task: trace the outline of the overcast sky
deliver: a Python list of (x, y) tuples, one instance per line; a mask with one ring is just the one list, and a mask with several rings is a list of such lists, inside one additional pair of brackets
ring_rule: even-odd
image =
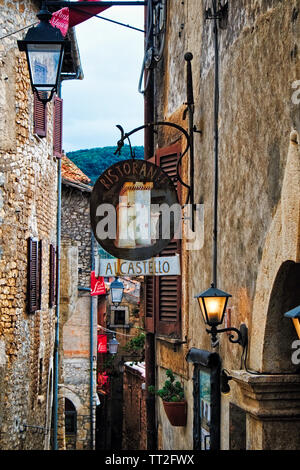
[[(75, 27), (77, 37), (84, 76), (83, 80), (64, 81), (62, 87), (62, 95), (64, 102), (63, 148), (65, 152), (82, 149), (115, 145), (120, 137), (120, 132), (115, 126), (120, 123), (126, 132), (144, 123), (143, 104), (143, 95), (138, 92), (138, 86), (143, 60), (144, 37), (143, 33), (96, 18), (92, 18)], [(99, 15), (143, 29), (144, 25), (144, 7), (121, 6), (109, 8)], [(143, 132), (137, 132), (131, 139), (132, 145), (143, 145)]]

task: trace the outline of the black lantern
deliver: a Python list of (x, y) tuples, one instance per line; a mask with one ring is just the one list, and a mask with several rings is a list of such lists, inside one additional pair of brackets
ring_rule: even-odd
[(29, 69), (30, 79), (33, 92), (36, 92), (39, 100), (45, 103), (51, 100), (57, 89), (61, 71), (65, 46), (67, 41), (64, 38), (60, 30), (49, 23), (53, 13), (50, 13), (43, 3), (41, 11), (36, 16), (41, 20), (38, 26), (30, 28), (25, 36), (24, 40), (18, 41), (18, 45), (20, 52), (25, 50)]
[(117, 340), (115, 334), (114, 334), (112, 338), (109, 340), (108, 345), (109, 353), (114, 355), (117, 354), (119, 342)]
[(210, 326), (217, 326), (222, 324), (228, 300), (228, 298), (233, 296), (221, 290), (214, 287), (213, 283), (210, 288), (195, 297), (198, 298), (199, 303), (205, 323)]
[(239, 330), (233, 327), (221, 329), (217, 329), (217, 326), (223, 324), (224, 316), (229, 297), (232, 295), (216, 288), (213, 283), (210, 288), (194, 297), (198, 299), (205, 324), (206, 324), (212, 328), (205, 330), (212, 336), (212, 346), (214, 347), (218, 344), (217, 333), (234, 331), (237, 335), (237, 339), (234, 339), (234, 335), (229, 335), (229, 341), (233, 343), (238, 343), (245, 347), (247, 343), (248, 334), (246, 325), (242, 324)]
[(122, 302), (124, 287), (123, 283), (116, 278), (110, 285), (110, 290), (112, 303), (116, 306), (117, 306)]
[(299, 339), (300, 339), (300, 305), (285, 313), (284, 315), (286, 318), (290, 318), (293, 322), (295, 328)]

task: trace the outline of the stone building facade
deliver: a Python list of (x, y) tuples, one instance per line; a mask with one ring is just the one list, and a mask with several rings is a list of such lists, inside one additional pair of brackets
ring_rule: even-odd
[[(50, 448), (51, 415), (53, 395), (55, 320), (55, 301), (50, 299), (50, 285), (55, 295), (55, 287), (52, 281), (50, 263), (50, 246), (57, 247), (57, 184), (58, 162), (53, 150), (53, 139), (54, 101), (47, 104), (47, 125), (43, 136), (37, 131), (34, 119), (35, 100), (30, 87), (28, 68), (24, 53), (19, 53), (16, 40), (23, 37), (24, 31), (14, 34), (10, 34), (36, 22), (40, 5), (38, 1), (13, 1), (1, 0), (0, 37), (0, 219), (0, 448), (13, 450), (44, 449)], [(29, 271), (31, 288), (37, 295), (37, 285), (32, 283), (39, 283), (39, 297), (31, 300), (37, 302), (31, 311), (29, 307)], [(73, 59), (63, 68), (67, 72), (73, 72)]]
[[(169, 323), (169, 334), (161, 334), (161, 324), (169, 321), (161, 316), (165, 307), (154, 284), (146, 286), (146, 318), (155, 317), (155, 326), (148, 329), (147, 340), (146, 369), (158, 387), (164, 382), (166, 369), (171, 368), (184, 383), (188, 407), (187, 426), (173, 428), (166, 418), (161, 401), (157, 399), (157, 449), (193, 449), (201, 431), (195, 427), (200, 415), (196, 417), (199, 394), (193, 385), (193, 375), (198, 364), (186, 361), (187, 353), (194, 347), (200, 354), (217, 353), (221, 364), (230, 377), (230, 395), (219, 395), (220, 411), (216, 426), (219, 431), (219, 449), (299, 449), (300, 380), (296, 365), (291, 360), (293, 342), (298, 338), (291, 322), (284, 317), (285, 312), (300, 304), (299, 273), (300, 241), (299, 236), (300, 208), (299, 195), (300, 129), (299, 78), (300, 1), (282, 2), (278, 0), (223, 1), (215, 3), (225, 12), (224, 21), (218, 21), (219, 71), (215, 69), (214, 20), (206, 18), (205, 10), (211, 9), (207, 16), (212, 16), (213, 2), (188, 0), (181, 2), (170, 0), (162, 3), (167, 5), (164, 30), (159, 37), (164, 47), (161, 58), (150, 73), (152, 81), (146, 92), (146, 116), (151, 120), (173, 122), (188, 130), (190, 121), (187, 106), (186, 72), (187, 62), (184, 57), (187, 52), (192, 52), (193, 99), (194, 141), (194, 202), (204, 207), (203, 239), (200, 248), (190, 249), (186, 236), (181, 242), (181, 295), (173, 301), (181, 306), (176, 319), (180, 327), (173, 331)], [(195, 296), (209, 288), (213, 279), (214, 179), (214, 127), (216, 90), (219, 94), (218, 124), (219, 146), (217, 261), (217, 287), (231, 294), (226, 315), (227, 326), (239, 328), (242, 323), (248, 326), (249, 342), (246, 358), (240, 362), (243, 351), (240, 345), (230, 343), (227, 333), (219, 334), (219, 345), (213, 349)], [(155, 133), (148, 135), (148, 159), (156, 155), (156, 162), (163, 167), (162, 159), (182, 153), (186, 144), (184, 135), (176, 129), (160, 126)], [(181, 178), (190, 185), (189, 152), (181, 162)], [(157, 373), (150, 367), (155, 359)], [(183, 186), (181, 196), (185, 197), (187, 190)]]
[(146, 421), (146, 405), (145, 398), (146, 394), (145, 389), (145, 370), (144, 363), (140, 363), (134, 364), (128, 361), (125, 365), (123, 385), (123, 439), (122, 450), (146, 450), (147, 439), (146, 432), (147, 428)]
[(63, 156), (62, 161), (62, 217), (61, 236), (62, 240), (61, 279), (61, 327), (60, 344), (61, 360), (59, 397), (60, 421), (59, 432), (61, 449), (74, 450), (93, 449), (95, 445), (96, 378), (96, 371), (97, 297), (90, 296), (90, 280), (92, 265), (92, 252), (96, 254), (96, 247), (92, 247), (92, 237), (89, 218), (89, 199), (92, 188), (89, 184), (90, 180), (67, 157)]

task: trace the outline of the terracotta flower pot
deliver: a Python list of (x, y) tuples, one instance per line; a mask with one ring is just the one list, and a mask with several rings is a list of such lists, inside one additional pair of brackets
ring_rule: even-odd
[(170, 422), (173, 426), (184, 426), (186, 425), (187, 415), (187, 403), (186, 401), (176, 402), (169, 402), (163, 401), (163, 405), (168, 418)]

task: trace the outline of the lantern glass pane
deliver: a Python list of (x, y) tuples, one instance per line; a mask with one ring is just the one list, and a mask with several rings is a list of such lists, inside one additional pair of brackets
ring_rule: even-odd
[(298, 318), (293, 318), (293, 322), (297, 333), (299, 340), (300, 338), (300, 319)]
[(201, 312), (202, 313), (205, 324), (207, 323), (207, 319), (205, 314), (205, 310), (203, 302), (203, 298), (202, 297), (198, 297), (198, 300)]
[(209, 325), (217, 325), (222, 323), (224, 310), (227, 298), (225, 297), (206, 297), (204, 300), (205, 303), (208, 320)]
[(118, 345), (119, 345), (118, 341), (114, 338), (109, 342), (108, 347), (109, 345), (109, 353), (112, 354), (116, 354), (118, 350)]
[(27, 49), (28, 53), (28, 57), (33, 85), (39, 90), (48, 91), (52, 89), (56, 85), (60, 66), (60, 60), (62, 45), (60, 44), (28, 44)]

